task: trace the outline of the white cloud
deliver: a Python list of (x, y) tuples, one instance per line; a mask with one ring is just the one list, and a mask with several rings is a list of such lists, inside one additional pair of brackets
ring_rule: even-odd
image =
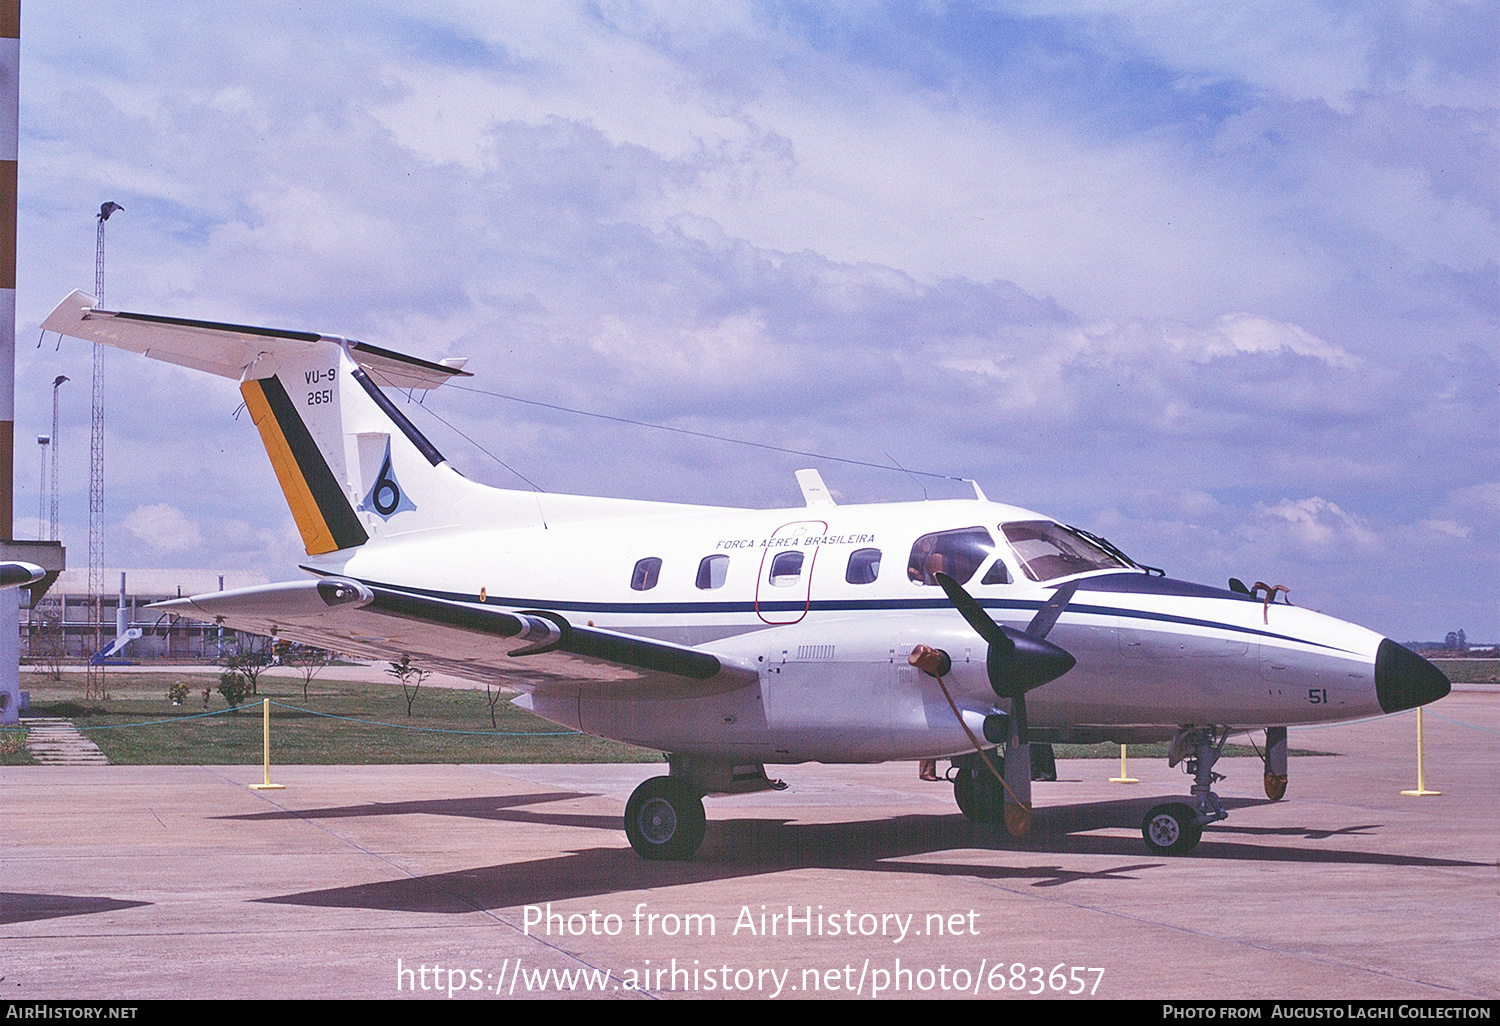
[(1334, 503), (1318, 497), (1296, 500), (1284, 499), (1272, 505), (1257, 503), (1255, 509), (1259, 522), (1245, 529), (1253, 539), (1295, 545), (1308, 551), (1325, 553), (1346, 547), (1373, 548), (1377, 537), (1367, 526)]
[(122, 520), (121, 524), (128, 533), (155, 553), (174, 553), (191, 551), (200, 548), (203, 538), (198, 526), (184, 515), (181, 510), (169, 504), (162, 504), (138, 506)]
[(1184, 332), (1174, 327), (1168, 328), (1167, 337), (1172, 347), (1194, 362), (1205, 362), (1212, 359), (1239, 354), (1273, 354), (1281, 352), (1318, 359), (1334, 367), (1353, 369), (1359, 362), (1348, 352), (1317, 337), (1298, 326), (1244, 313), (1223, 314), (1208, 332)]
[[(1410, 593), (1414, 580), (1366, 542), (1401, 537), (1418, 558), (1480, 566), (1498, 520), (1483, 488), (1498, 475), (1495, 135), (1488, 57), (1460, 45), (1478, 7), (1456, 4), (1389, 16), (1300, 2), (1230, 15), (1204, 4), (852, 5), (772, 19), (751, 2), (686, 13), (670, 5), (194, 5), (87, 0), (28, 12), (23, 69), (21, 332), (92, 271), (94, 212), (106, 197), (128, 208), (109, 225), (109, 296), (126, 308), (342, 333), (424, 356), (469, 355), (479, 388), (775, 444), (983, 479), (989, 493), (1079, 522), (1119, 523), (1128, 550), (1218, 579), (1275, 553), (1289, 576), (1339, 550), (1365, 563), (1351, 594)], [(110, 356), (108, 509), (178, 509), (206, 555), (285, 575), (301, 553), (293, 526), (233, 388)], [(807, 460), (613, 426), (444, 388), (427, 402), (545, 487), (742, 504), (798, 501), (790, 471)], [(50, 424), (51, 376), (90, 377), (85, 347), (49, 345), (18, 356), (18, 424)], [(82, 523), (87, 479), (87, 385), (63, 392), (64, 525)], [(910, 479), (836, 465), (824, 477), (851, 501), (920, 494)], [(499, 483), (515, 480), (420, 412), (414, 415), (468, 474)], [(1423, 602), (1457, 606), (1438, 573)], [(1478, 579), (1474, 601), (1494, 603), (1494, 584)]]

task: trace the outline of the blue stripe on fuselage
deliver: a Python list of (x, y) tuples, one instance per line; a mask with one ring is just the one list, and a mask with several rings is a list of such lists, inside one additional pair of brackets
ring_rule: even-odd
[[(566, 612), (679, 615), (688, 614), (756, 614), (757, 609), (763, 612), (799, 612), (904, 611), (954, 609), (945, 597), (926, 599), (852, 599), (772, 602), (663, 602), (552, 602), (522, 598), (486, 595), (485, 604), (514, 609), (533, 609)], [(1345, 652), (1349, 651), (1321, 642), (1217, 621), (1121, 607), (1081, 604), (1076, 602), (1069, 604), (1064, 614), (1084, 614), (1201, 627)], [(355, 578), (370, 587), (399, 591), (450, 601), (480, 604), (479, 595), (418, 588)], [(975, 598), (986, 609), (1034, 612), (1044, 605), (1042, 601)], [(306, 570), (323, 575), (342, 576), (305, 566)], [(782, 625), (765, 624), (766, 629)]]

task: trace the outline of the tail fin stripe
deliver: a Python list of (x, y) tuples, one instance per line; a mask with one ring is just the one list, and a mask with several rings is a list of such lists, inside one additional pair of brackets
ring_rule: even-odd
[(279, 380), (273, 377), (243, 382), (242, 390), (253, 419), (261, 435), (309, 554), (317, 554), (360, 545), (369, 539), (351, 507), (342, 487), (337, 482)]
[(429, 462), (434, 467), (446, 461), (442, 455), (400, 411), (396, 406), (370, 378), (362, 368), (356, 368), (351, 374), (377, 405), (396, 425)]

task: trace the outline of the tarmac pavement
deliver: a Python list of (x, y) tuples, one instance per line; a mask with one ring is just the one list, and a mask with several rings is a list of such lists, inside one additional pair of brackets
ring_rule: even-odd
[(630, 850), (619, 824), (625, 799), (652, 765), (272, 766), (282, 791), (251, 791), (261, 767), (45, 766), (0, 768), (0, 997), (7, 1000), (209, 998), (831, 997), (1054, 997), (1149, 998), (1490, 999), (1500, 991), (1500, 689), (1462, 689), (1427, 710), (1427, 785), (1441, 797), (1402, 797), (1416, 783), (1414, 712), (1350, 725), (1291, 731), (1291, 746), (1337, 752), (1338, 758), (1293, 758), (1286, 800), (1266, 802), (1256, 759), (1222, 759), (1219, 791), (1232, 811), (1188, 858), (1155, 857), (1142, 844), (1138, 823), (1149, 804), (1187, 794), (1188, 779), (1160, 761), (1130, 760), (1138, 785), (1111, 785), (1118, 761), (1060, 761), (1058, 783), (1037, 783), (1034, 833), (1022, 840), (963, 820), (946, 785), (919, 782), (915, 765), (771, 767), (789, 790), (708, 801), (708, 840), (691, 862), (645, 863)]

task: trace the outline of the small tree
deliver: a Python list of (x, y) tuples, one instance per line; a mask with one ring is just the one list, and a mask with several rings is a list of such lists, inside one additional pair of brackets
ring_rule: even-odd
[(234, 641), (225, 645), (221, 650), (221, 663), (228, 671), (236, 673), (243, 678), (251, 695), (258, 695), (258, 678), (271, 664), (270, 650), (273, 642), (267, 637), (255, 635), (237, 635)]
[(47, 601), (36, 608), (33, 631), (30, 638), (30, 650), (34, 661), (43, 668), (49, 679), (59, 682), (62, 678), (62, 670), (66, 657), (66, 642), (61, 617), (61, 605), (54, 601)]
[(392, 661), (385, 672), (396, 677), (401, 684), (407, 703), (408, 718), (412, 717), (412, 706), (419, 689), (429, 672), (419, 668), (411, 663), (409, 655), (404, 653), (400, 661)]
[(282, 662), (295, 668), (302, 677), (304, 702), (308, 701), (310, 682), (318, 673), (334, 661), (334, 653), (313, 646), (291, 645), (283, 653)]
[(235, 670), (227, 670), (219, 675), (219, 684), (217, 690), (225, 699), (229, 706), (232, 714), (237, 714), (238, 707), (243, 703), (249, 690), (249, 683), (241, 673)]
[(490, 715), (492, 723), (492, 727), (497, 727), (496, 708), (498, 701), (504, 693), (503, 689), (497, 685), (493, 685), (486, 679), (486, 696)]

